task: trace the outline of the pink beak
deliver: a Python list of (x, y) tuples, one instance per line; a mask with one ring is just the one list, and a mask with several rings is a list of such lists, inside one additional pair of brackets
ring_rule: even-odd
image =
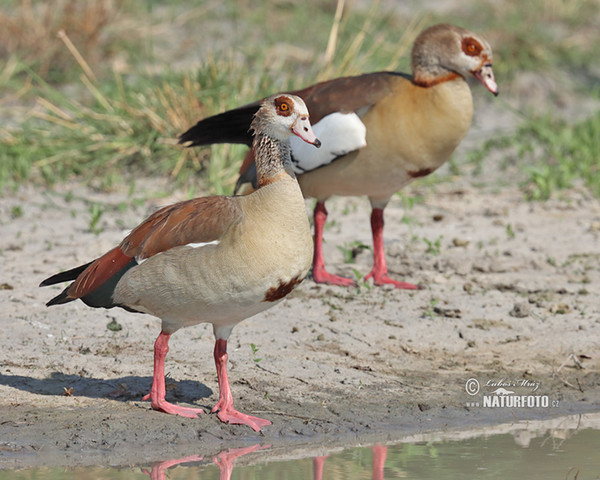
[(499, 90), (494, 78), (494, 74), (490, 63), (486, 63), (479, 71), (472, 72), (473, 75), (492, 93), (497, 97)]
[(306, 142), (313, 145), (318, 148), (321, 146), (321, 142), (316, 136), (313, 131), (309, 120), (307, 116), (299, 116), (291, 128), (292, 133), (296, 135)]

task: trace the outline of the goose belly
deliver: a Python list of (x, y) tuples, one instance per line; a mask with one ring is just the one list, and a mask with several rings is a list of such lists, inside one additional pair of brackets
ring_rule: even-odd
[(245, 249), (220, 248), (222, 245), (207, 245), (198, 248), (178, 247), (151, 257), (125, 274), (117, 286), (113, 297), (116, 302), (162, 319), (164, 331), (171, 333), (180, 328), (206, 322), (215, 325), (234, 325), (244, 319), (266, 310), (283, 299), (307, 274), (310, 261), (271, 262), (267, 251), (251, 254)]

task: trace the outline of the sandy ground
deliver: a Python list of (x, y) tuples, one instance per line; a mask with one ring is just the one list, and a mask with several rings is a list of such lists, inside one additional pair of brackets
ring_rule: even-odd
[[(62, 184), (51, 190), (30, 186), (4, 194), (0, 202), (0, 296), (2, 331), (0, 338), (0, 468), (30, 465), (123, 465), (203, 453), (213, 454), (225, 448), (262, 443), (285, 449), (391, 441), (405, 435), (599, 410), (600, 404), (598, 341), (600, 334), (600, 247), (600, 202), (575, 189), (546, 203), (527, 203), (505, 171), (504, 182), (475, 180), (469, 174), (429, 187), (412, 187), (407, 193), (425, 200), (406, 210), (399, 196), (386, 209), (386, 247), (391, 275), (424, 285), (422, 290), (412, 292), (373, 287), (346, 288), (317, 285), (308, 278), (285, 302), (237, 326), (230, 340), (230, 377), (238, 409), (273, 420), (259, 435), (247, 427), (222, 425), (212, 413), (192, 420), (155, 413), (141, 398), (151, 388), (152, 346), (160, 327), (157, 318), (114, 310), (96, 310), (79, 303), (48, 309), (43, 304), (63, 287), (37, 288), (37, 284), (51, 273), (86, 262), (114, 246), (130, 228), (158, 206), (178, 198), (153, 195), (164, 187), (156, 182), (140, 181), (132, 198), (125, 189), (107, 195), (78, 184)], [(173, 401), (210, 408), (218, 399), (211, 327), (201, 324), (174, 334), (167, 362), (169, 396)], [(328, 205), (332, 222), (326, 233), (326, 253), (331, 271), (348, 275), (370, 271), (371, 251), (359, 252), (353, 264), (345, 264), (339, 246), (355, 240), (371, 245), (366, 199), (333, 199)], [(497, 389), (487, 381), (500, 382), (518, 395), (548, 395), (548, 408), (484, 408), (468, 404)], [(97, 202), (104, 207), (97, 234), (89, 232), (90, 204)], [(470, 377), (480, 381), (481, 392), (468, 396), (464, 385)], [(440, 244), (439, 254), (428, 253), (424, 238)], [(123, 328), (117, 331), (106, 328), (113, 319)]]
[[(213, 455), (227, 448), (260, 444), (273, 446), (263, 454), (313, 455), (321, 448), (395, 441), (402, 437), (436, 431), (454, 431), (527, 419), (544, 419), (574, 413), (600, 410), (599, 340), (600, 336), (600, 202), (576, 187), (545, 203), (527, 203), (518, 185), (523, 179), (520, 168), (499, 158), (486, 158), (483, 176), (474, 176), (465, 165), (458, 176), (428, 187), (420, 183), (405, 190), (407, 198), (423, 198), (408, 209), (396, 196), (386, 210), (385, 241), (390, 275), (425, 287), (412, 292), (363, 285), (357, 288), (325, 287), (307, 279), (288, 299), (270, 310), (236, 326), (229, 343), (230, 377), (237, 408), (245, 412), (271, 419), (274, 423), (258, 434), (247, 427), (224, 425), (212, 413), (190, 420), (154, 412), (141, 399), (151, 386), (153, 344), (161, 325), (157, 318), (114, 310), (91, 309), (79, 302), (49, 309), (43, 305), (63, 287), (36, 288), (40, 281), (53, 273), (91, 260), (116, 245), (126, 232), (159, 206), (185, 198), (180, 194), (163, 195), (168, 188), (156, 181), (138, 180), (132, 196), (126, 186), (107, 194), (73, 182), (50, 188), (27, 186), (0, 196), (0, 468), (34, 465), (129, 465), (194, 455)], [(213, 341), (211, 326), (200, 325), (175, 333), (167, 359), (168, 397), (175, 402), (204, 406), (208, 412), (219, 396), (212, 357)], [(371, 267), (371, 250), (360, 251), (352, 264), (345, 263), (340, 247), (356, 241), (371, 245), (367, 199), (336, 198), (327, 203), (330, 214), (325, 247), (329, 270), (353, 277), (354, 268), (364, 276)], [(515, 128), (515, 115), (481, 89), (475, 90), (476, 117), (472, 129), (457, 153), (458, 159), (491, 135)], [(500, 385), (516, 395), (546, 395), (550, 404), (545, 408), (486, 408), (476, 405)], [(521, 108), (539, 83), (536, 78), (505, 93)], [(565, 103), (565, 109), (581, 113), (596, 107), (587, 99)], [(90, 232), (91, 207), (96, 203), (103, 211), (95, 233)], [(480, 393), (470, 397), (465, 390), (469, 378), (480, 382)], [(106, 328), (116, 320), (120, 330)], [(449, 175), (447, 166), (435, 176)], [(425, 237), (438, 251), (430, 252)]]

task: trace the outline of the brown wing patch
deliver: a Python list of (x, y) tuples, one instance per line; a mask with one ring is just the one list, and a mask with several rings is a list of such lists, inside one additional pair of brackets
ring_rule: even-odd
[(279, 285), (272, 287), (265, 292), (264, 302), (274, 302), (283, 298), (289, 294), (293, 289), (301, 283), (304, 278), (303, 276), (297, 275), (289, 281), (285, 282), (282, 280), (279, 281)]
[(69, 289), (68, 296), (74, 298), (80, 298), (94, 291), (122, 269), (134, 258), (147, 258), (174, 247), (193, 243), (208, 242), (219, 239), (230, 226), (241, 218), (241, 209), (237, 200), (230, 197), (203, 197), (175, 204), (158, 210), (132, 231), (122, 242), (120, 246), (113, 249), (89, 265), (78, 277)]
[(240, 220), (242, 214), (238, 199), (230, 197), (213, 196), (200, 198), (182, 202), (160, 209), (132, 231), (123, 241), (121, 245), (123, 252), (131, 257), (146, 258), (175, 247), (192, 243), (208, 242), (218, 240), (230, 226)]
[(315, 124), (324, 117), (332, 113), (339, 112), (345, 113), (354, 112), (373, 105), (383, 98), (392, 93), (392, 83), (403, 75), (387, 72), (376, 72), (357, 76), (344, 77), (322, 82), (292, 93), (302, 98), (305, 102), (310, 113), (311, 123)]
[(124, 254), (123, 250), (119, 247), (116, 247), (93, 262), (79, 275), (73, 284), (69, 287), (68, 296), (74, 298), (81, 298), (97, 289), (104, 283), (123, 268), (131, 261), (132, 257)]

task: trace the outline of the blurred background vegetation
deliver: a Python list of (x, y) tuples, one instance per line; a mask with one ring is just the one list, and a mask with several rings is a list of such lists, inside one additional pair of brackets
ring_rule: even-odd
[(377, 70), (409, 71), (410, 43), (423, 28), (438, 22), (451, 22), (485, 35), (494, 49), (494, 71), (502, 94), (495, 100), (482, 88), (474, 87), (476, 119), (486, 123), (466, 152), (459, 151), (451, 163), (451, 171), (482, 176), (493, 168), (517, 168), (525, 196), (542, 201), (561, 188), (580, 187), (600, 196), (600, 33), (600, 7), (597, 0), (416, 1), (308, 0), (253, 0), (99, 0), (82, 2), (75, 0), (4, 0), (0, 9), (0, 189), (15, 188), (24, 182), (54, 183), (75, 177), (105, 190), (134, 176), (163, 176), (211, 193), (231, 193), (244, 147), (227, 145), (187, 150), (177, 146), (177, 136), (201, 118), (278, 91), (302, 87), (319, 80)]

